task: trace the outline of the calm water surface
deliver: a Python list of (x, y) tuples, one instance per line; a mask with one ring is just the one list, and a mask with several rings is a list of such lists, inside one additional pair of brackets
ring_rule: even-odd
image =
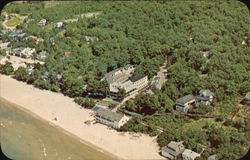
[(61, 129), (56, 128), (51, 126), (47, 123), (38, 119), (23, 111), (16, 107), (16, 105), (10, 103), (0, 98), (0, 141), (3, 152), (10, 158), (16, 160), (86, 160), (92, 159), (111, 160), (116, 159), (111, 155), (104, 153), (98, 151), (93, 148), (86, 145), (80, 142), (77, 138), (64, 134)]

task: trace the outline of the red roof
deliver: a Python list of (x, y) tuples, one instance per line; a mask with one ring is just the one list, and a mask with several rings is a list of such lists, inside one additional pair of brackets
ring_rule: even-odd
[(67, 51), (63, 53), (65, 54), (63, 55), (69, 55), (73, 52)]

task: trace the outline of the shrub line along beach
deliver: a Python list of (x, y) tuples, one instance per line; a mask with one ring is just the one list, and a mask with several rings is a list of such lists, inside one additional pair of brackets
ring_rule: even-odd
[[(112, 131), (105, 126), (98, 123), (90, 126), (83, 123), (94, 118), (90, 116), (91, 110), (85, 109), (80, 109), (80, 106), (73, 102), (73, 99), (63, 95), (59, 93), (55, 93), (50, 91), (38, 89), (32, 86), (16, 80), (11, 78), (10, 76), (0, 75), (0, 96), (5, 99), (11, 102), (19, 105), (21, 109), (27, 111), (36, 116), (36, 115), (54, 126), (61, 128), (65, 130), (71, 134), (79, 138), (80, 141), (86, 144), (94, 145), (97, 150), (105, 151), (111, 153), (116, 156), (120, 159), (163, 159), (158, 153), (159, 148), (156, 142), (152, 137), (143, 134), (140, 138), (135, 138), (127, 132), (122, 134), (112, 129)], [(53, 120), (56, 116), (58, 120)]]

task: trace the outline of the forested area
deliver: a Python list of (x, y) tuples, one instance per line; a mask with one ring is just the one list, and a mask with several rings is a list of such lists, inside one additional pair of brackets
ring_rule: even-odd
[[(239, 98), (244, 96), (250, 89), (250, 59), (249, 12), (244, 4), (236, 1), (196, 1), (174, 2), (162, 2), (108, 1), (106, 2), (63, 2), (54, 7), (45, 8), (44, 3), (35, 2), (7, 5), (3, 11), (27, 15), (34, 20), (27, 24), (23, 24), (18, 27), (28, 34), (43, 38), (44, 42), (37, 44), (31, 39), (13, 43), (13, 46), (27, 46), (36, 48), (38, 52), (44, 50), (48, 52), (49, 56), (43, 66), (39, 65), (35, 66), (35, 71), (30, 75), (24, 74), (25, 70), (19, 69), (16, 73), (16, 77), (38, 87), (60, 92), (72, 97), (77, 97), (76, 102), (89, 107), (93, 106), (92, 99), (84, 98), (89, 92), (96, 93), (102, 97), (108, 92), (107, 82), (100, 80), (104, 74), (116, 68), (129, 64), (137, 64), (136, 73), (143, 73), (151, 77), (156, 74), (162, 64), (167, 60), (168, 74), (168, 79), (161, 90), (155, 90), (153, 95), (146, 94), (138, 96), (126, 102), (126, 110), (145, 115), (134, 118), (124, 126), (121, 130), (141, 132), (159, 136), (158, 141), (161, 146), (165, 145), (172, 140), (186, 140), (188, 147), (200, 152), (199, 143), (213, 149), (204, 152), (206, 156), (217, 152), (221, 159), (235, 159), (244, 155), (249, 147), (250, 135), (250, 129), (246, 117), (240, 122), (240, 127), (232, 123), (239, 123), (230, 120), (228, 116), (238, 104)], [(184, 129), (186, 124), (201, 120), (203, 118), (191, 118), (175, 112), (173, 108), (176, 99), (187, 94), (197, 95), (201, 89), (209, 89), (215, 93), (215, 100), (211, 108), (197, 109), (192, 112), (203, 115), (208, 114), (218, 117), (213, 119), (214, 125), (204, 124), (201, 130)], [(79, 18), (79, 22), (64, 23), (62, 28), (54, 28), (57, 22), (72, 18), (76, 18), (81, 14), (91, 12), (102, 12), (98, 16), (91, 18)], [(43, 17), (48, 21), (46, 26), (42, 27), (36, 25)], [(12, 73), (13, 71), (10, 66), (6, 65), (5, 73)], [(84, 37), (89, 36), (96, 38), (89, 43)], [(48, 81), (42, 79), (45, 72), (49, 72)], [(59, 74), (63, 75), (60, 81), (55, 77)], [(73, 52), (69, 55), (63, 55), (67, 51)], [(156, 116), (157, 113), (164, 113), (164, 116)], [(161, 133), (156, 126), (163, 128)]]

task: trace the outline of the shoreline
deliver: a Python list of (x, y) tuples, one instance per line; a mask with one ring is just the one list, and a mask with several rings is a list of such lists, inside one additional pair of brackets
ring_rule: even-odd
[(112, 153), (109, 152), (104, 150), (101, 148), (86, 141), (76, 135), (73, 134), (61, 127), (50, 122), (33, 112), (19, 105), (7, 100), (4, 98), (0, 96), (0, 102), (12, 104), (13, 108), (17, 108), (22, 111), (28, 114), (32, 117), (39, 120), (40, 121), (44, 122), (57, 129), (65, 134), (70, 137), (73, 138), (87, 146), (97, 151), (102, 153), (103, 154), (107, 155), (115, 159), (122, 160), (122, 158), (112, 154)]
[[(127, 132), (118, 132), (115, 130), (109, 130), (108, 127), (98, 123), (88, 126), (83, 123), (87, 120), (94, 118), (90, 116), (91, 110), (85, 109), (80, 109), (80, 106), (74, 102), (72, 98), (67, 97), (60, 93), (53, 92), (36, 88), (32, 85), (27, 84), (24, 82), (18, 81), (8, 76), (0, 74), (0, 97), (7, 101), (16, 105), (23, 111), (27, 112), (33, 116), (59, 129), (66, 134), (77, 139), (82, 143), (102, 153), (110, 155), (116, 159), (164, 159), (158, 154), (159, 146), (155, 141), (155, 137), (151, 137), (147, 135), (143, 135), (138, 138), (134, 138)], [(59, 119), (56, 121), (52, 120), (55, 116)]]

